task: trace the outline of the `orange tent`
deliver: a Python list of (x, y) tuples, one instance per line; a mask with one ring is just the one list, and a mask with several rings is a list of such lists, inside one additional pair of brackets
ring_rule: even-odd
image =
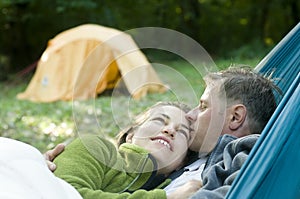
[(27, 88), (24, 92), (17, 95), (17, 99), (25, 99), (37, 102), (50, 102), (60, 100), (83, 100), (95, 97), (107, 89), (111, 89), (117, 86), (118, 82), (122, 82), (134, 99), (138, 99), (150, 92), (164, 92), (165, 88), (153, 68), (144, 55), (138, 48), (130, 35), (118, 30), (93, 24), (86, 24), (65, 31), (59, 34), (49, 41), (47, 47), (38, 63), (37, 69)]

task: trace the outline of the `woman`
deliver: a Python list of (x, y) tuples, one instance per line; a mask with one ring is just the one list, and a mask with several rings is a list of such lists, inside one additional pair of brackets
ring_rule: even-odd
[(189, 110), (185, 105), (174, 103), (164, 103), (160, 102), (152, 107), (136, 118), (135, 122), (131, 127), (120, 133), (118, 141), (118, 149), (111, 143), (100, 136), (92, 135), (88, 136), (84, 136), (75, 140), (67, 146), (64, 152), (55, 159), (56, 168), (55, 175), (63, 179), (75, 187), (84, 199), (95, 198), (107, 199), (118, 198), (166, 198), (166, 193), (161, 189), (155, 189), (153, 188), (161, 187), (169, 183), (167, 176), (173, 171), (183, 166), (187, 156), (189, 145), (192, 139), (189, 121), (185, 119), (185, 115)]

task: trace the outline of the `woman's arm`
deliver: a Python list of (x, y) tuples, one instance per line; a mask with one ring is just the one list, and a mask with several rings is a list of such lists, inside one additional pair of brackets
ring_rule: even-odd
[[(126, 198), (130, 199), (139, 198), (166, 198), (166, 192), (160, 189), (156, 189), (151, 191), (137, 190), (131, 193), (127, 192), (123, 192), (135, 179), (138, 173), (127, 173), (126, 169), (131, 163), (130, 167), (140, 164), (132, 164), (132, 161), (126, 162), (126, 159), (130, 161), (131, 153), (127, 158), (120, 155), (113, 144), (98, 136), (86, 136), (88, 137), (78, 139), (74, 141), (66, 147), (64, 152), (57, 157), (54, 162), (58, 166), (54, 173), (59, 177), (65, 180), (78, 190), (84, 199), (92, 199), (99, 198), (103, 199)], [(129, 148), (123, 149), (128, 152)], [(133, 151), (137, 149), (135, 147)]]

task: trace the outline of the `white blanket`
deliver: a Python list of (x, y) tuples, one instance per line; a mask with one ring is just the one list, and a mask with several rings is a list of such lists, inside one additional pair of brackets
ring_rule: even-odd
[(0, 198), (7, 199), (78, 199), (82, 199), (79, 193), (68, 183), (58, 178), (49, 170), (42, 154), (35, 148), (27, 144), (14, 140), (0, 137)]

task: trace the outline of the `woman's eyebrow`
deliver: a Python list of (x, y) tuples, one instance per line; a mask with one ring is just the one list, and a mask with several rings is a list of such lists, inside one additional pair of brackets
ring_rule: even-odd
[(166, 118), (169, 119), (171, 118), (167, 115), (162, 113), (161, 115)]

